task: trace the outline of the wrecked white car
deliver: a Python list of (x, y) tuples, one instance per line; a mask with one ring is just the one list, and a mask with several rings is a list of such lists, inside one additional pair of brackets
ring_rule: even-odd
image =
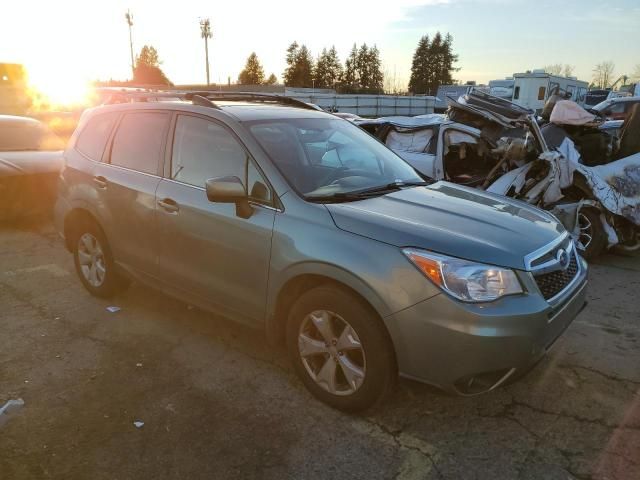
[[(566, 226), (587, 258), (594, 257), (610, 246), (620, 245), (627, 249), (639, 249), (638, 235), (640, 220), (640, 154), (613, 162), (613, 146), (617, 139), (594, 128), (602, 138), (591, 136), (591, 130), (580, 129), (581, 137), (576, 134), (577, 145), (563, 126), (554, 125), (564, 134), (562, 140), (550, 146), (532, 111), (478, 91), (474, 91), (457, 100), (450, 99), (447, 115), (428, 115), (416, 117), (391, 117), (355, 122), (377, 137), (420, 172), (425, 178), (449, 181), (517, 198), (553, 212)], [(582, 161), (581, 151), (588, 152), (589, 164), (600, 163), (604, 165), (587, 166)], [(603, 157), (601, 162), (593, 161), (594, 155)]]

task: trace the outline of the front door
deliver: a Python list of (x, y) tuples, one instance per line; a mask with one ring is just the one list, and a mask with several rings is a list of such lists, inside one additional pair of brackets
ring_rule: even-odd
[[(264, 319), (272, 234), (275, 215), (271, 190), (246, 150), (232, 132), (222, 125), (204, 117), (182, 114), (176, 119), (172, 148), (170, 178), (162, 179), (156, 193), (159, 225), (161, 278), (171, 287), (179, 290), (186, 296), (195, 296), (218, 309), (242, 320), (256, 322)], [(236, 214), (235, 204), (212, 203), (207, 198), (204, 187), (206, 179), (235, 175), (242, 180), (252, 198), (253, 212), (249, 218), (242, 218)]]

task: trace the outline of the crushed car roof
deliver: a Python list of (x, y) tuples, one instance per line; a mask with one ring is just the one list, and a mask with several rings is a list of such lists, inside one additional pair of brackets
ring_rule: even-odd
[(355, 119), (352, 121), (358, 125), (379, 125), (388, 124), (400, 127), (412, 128), (421, 127), (426, 127), (440, 125), (448, 121), (447, 117), (442, 114), (428, 114), (426, 115), (422, 115), (410, 117), (408, 116), (392, 116), (373, 119)]

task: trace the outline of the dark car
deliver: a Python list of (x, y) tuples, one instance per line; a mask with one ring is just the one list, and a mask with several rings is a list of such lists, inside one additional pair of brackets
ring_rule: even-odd
[(0, 115), (0, 220), (52, 210), (56, 195), (58, 177), (63, 165), (63, 156), (64, 142), (58, 137), (44, 124), (33, 118), (4, 115)]

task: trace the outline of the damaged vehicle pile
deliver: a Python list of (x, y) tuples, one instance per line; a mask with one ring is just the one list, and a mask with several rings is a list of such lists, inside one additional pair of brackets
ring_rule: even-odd
[(443, 180), (515, 198), (550, 211), (565, 225), (585, 257), (592, 258), (613, 246), (627, 251), (639, 249), (640, 202), (640, 118), (636, 109), (626, 121), (619, 139), (599, 127), (603, 122), (571, 101), (551, 99), (539, 119), (534, 112), (509, 102), (478, 91), (473, 91), (457, 100), (449, 99), (449, 109), (446, 115), (428, 115), (417, 117), (392, 117), (369, 120), (354, 120), (358, 125), (373, 134), (419, 171), (425, 179)]

